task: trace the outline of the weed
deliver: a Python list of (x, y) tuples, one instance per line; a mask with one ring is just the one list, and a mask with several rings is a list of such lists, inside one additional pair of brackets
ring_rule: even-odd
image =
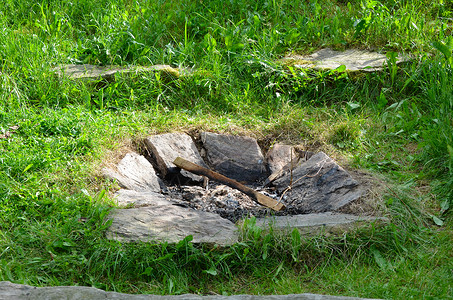
[(341, 149), (345, 149), (358, 147), (360, 142), (359, 141), (360, 133), (360, 129), (350, 123), (345, 124), (339, 124), (333, 131), (328, 141), (333, 144), (337, 147)]

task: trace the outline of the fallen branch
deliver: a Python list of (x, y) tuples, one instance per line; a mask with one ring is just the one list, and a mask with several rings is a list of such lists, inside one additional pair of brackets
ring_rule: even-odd
[(236, 189), (249, 196), (255, 200), (259, 203), (272, 209), (276, 211), (279, 211), (284, 208), (283, 204), (248, 187), (232, 179), (226, 177), (220, 174), (213, 171), (200, 166), (184, 159), (180, 157), (178, 157), (174, 160), (173, 164), (180, 168), (200, 176), (205, 176), (213, 180), (217, 181), (226, 185), (232, 188)]

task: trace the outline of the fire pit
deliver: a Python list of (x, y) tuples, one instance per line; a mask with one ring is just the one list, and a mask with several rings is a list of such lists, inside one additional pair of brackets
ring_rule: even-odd
[[(264, 156), (256, 140), (249, 137), (232, 136), (203, 132), (196, 140), (184, 133), (172, 133), (152, 136), (144, 140), (148, 151), (147, 158), (135, 153), (128, 153), (116, 167), (103, 170), (104, 176), (115, 179), (123, 189), (117, 192), (116, 197), (119, 205), (129, 208), (114, 211), (111, 216), (113, 222), (109, 237), (121, 240), (171, 240), (172, 231), (180, 233), (179, 238), (194, 232), (194, 238), (204, 242), (203, 238), (209, 240), (221, 232), (236, 232), (234, 224), (244, 218), (253, 216), (259, 218), (271, 216), (282, 216), (334, 212), (361, 197), (365, 190), (347, 172), (323, 152), (315, 153), (298, 150), (293, 146), (277, 144)], [(126, 239), (131, 230), (127, 228), (133, 223), (144, 231), (133, 239)], [(117, 222), (120, 213), (130, 215), (132, 219), (128, 221)], [(215, 244), (230, 244), (229, 238)], [(201, 141), (198, 145), (193, 140)], [(161, 228), (156, 231), (156, 226)]]

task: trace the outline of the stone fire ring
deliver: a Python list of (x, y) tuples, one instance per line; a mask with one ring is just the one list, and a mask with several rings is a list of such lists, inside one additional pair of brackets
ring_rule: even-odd
[[(238, 242), (243, 221), (234, 223), (216, 213), (221, 208), (214, 205), (226, 205), (222, 201), (238, 201), (209, 196), (213, 203), (208, 203), (212, 208), (204, 211), (191, 208), (193, 201), (199, 201), (201, 196), (195, 193), (191, 199), (175, 198), (175, 195), (167, 192), (168, 188), (157, 174), (170, 176), (179, 170), (171, 163), (178, 156), (200, 165), (208, 166), (239, 181), (246, 179), (241, 176), (248, 173), (252, 179), (265, 179), (269, 174), (266, 170), (271, 169), (278, 170), (271, 175), (276, 190), (285, 195), (285, 206), (304, 214), (257, 217), (255, 225), (267, 231), (271, 226), (274, 232), (287, 232), (298, 228), (303, 236), (322, 234), (341, 234), (365, 223), (385, 221), (385, 218), (345, 214), (337, 211), (346, 205), (359, 199), (363, 193), (359, 183), (324, 153), (305, 153), (303, 157), (294, 157), (295, 153), (291, 146), (276, 146), (264, 156), (256, 141), (252, 138), (222, 135), (211, 133), (201, 133), (204, 153), (202, 157), (191, 137), (184, 133), (171, 133), (149, 137), (144, 141), (157, 167), (156, 171), (148, 159), (136, 153), (128, 153), (115, 168), (103, 168), (104, 177), (115, 180), (122, 188), (114, 195), (119, 207), (110, 213), (111, 225), (107, 232), (107, 238), (125, 242), (163, 242), (176, 243), (191, 234), (194, 243), (200, 243), (227, 246)], [(181, 172), (180, 175), (199, 185), (197, 192), (203, 193), (201, 177)], [(291, 174), (295, 179), (289, 192), (286, 188), (290, 181), (288, 172), (283, 172), (290, 161), (293, 169)], [(262, 211), (257, 203), (247, 204), (257, 212)], [(238, 175), (231, 171), (242, 167)], [(282, 156), (277, 153), (287, 153)]]

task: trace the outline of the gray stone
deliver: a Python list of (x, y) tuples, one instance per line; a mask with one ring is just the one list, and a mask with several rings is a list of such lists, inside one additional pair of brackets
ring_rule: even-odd
[(137, 191), (149, 191), (160, 192), (159, 180), (151, 164), (144, 156), (132, 152), (126, 154), (122, 160), (118, 164), (116, 170), (109, 168), (104, 168), (102, 171), (104, 177), (111, 179), (117, 180), (119, 185), (124, 188)]
[(216, 244), (222, 246), (234, 244), (237, 240), (237, 229), (233, 223), (223, 218), (216, 214), (200, 211), (175, 205), (162, 205), (158, 206), (124, 209), (116, 209), (111, 212), (109, 218), (112, 219), (112, 224), (108, 230), (107, 235), (108, 238), (126, 242), (141, 241), (146, 242), (164, 242), (175, 243), (180, 241), (187, 236), (192, 235), (194, 243), (201, 243)]
[[(299, 68), (326, 69), (330, 70), (335, 69), (342, 65), (345, 65), (347, 71), (361, 71), (370, 72), (380, 70), (382, 69), (387, 60), (386, 55), (375, 52), (371, 52), (363, 50), (350, 49), (345, 51), (336, 51), (326, 48), (327, 49), (322, 49), (310, 55), (305, 56), (295, 55), (287, 56), (282, 60), (286, 63), (291, 63), (294, 67)], [(399, 56), (396, 63), (407, 61), (407, 58)]]
[(283, 201), (288, 209), (301, 213), (305, 213), (335, 211), (349, 203), (360, 198), (363, 192), (357, 181), (352, 178), (344, 169), (337, 164), (323, 152), (319, 152), (311, 157), (308, 161), (302, 163), (291, 172), (277, 179), (273, 183), (279, 192), (283, 194)]
[(96, 300), (100, 299), (111, 300), (199, 300), (352, 300), (367, 299), (362, 298), (335, 296), (312, 294), (271, 295), (262, 296), (258, 295), (235, 295), (229, 296), (213, 295), (203, 296), (191, 294), (177, 295), (138, 295), (113, 292), (107, 292), (93, 287), (73, 286), (41, 287), (35, 287), (26, 285), (16, 284), (3, 280), (0, 284), (0, 300), (58, 300), (62, 299), (69, 300), (77, 300), (81, 299), (88, 300)]
[(297, 164), (299, 160), (299, 156), (294, 147), (289, 145), (279, 144), (275, 144), (271, 148), (266, 155), (266, 161), (269, 169), (271, 173), (277, 172), (281, 169), (288, 164), (292, 163), (293, 167)]
[(252, 183), (266, 176), (267, 174), (263, 155), (255, 139), (248, 137), (234, 136), (203, 132), (201, 137), (207, 156), (208, 161), (215, 170), (227, 177), (241, 182)]
[(105, 177), (108, 178), (117, 180), (119, 185), (124, 188), (139, 191), (149, 191), (160, 192), (160, 187), (158, 179), (150, 162), (143, 156), (133, 152), (131, 153), (127, 153), (117, 166), (117, 171), (109, 168), (105, 168), (101, 171)]
[[(285, 174), (286, 174), (290, 172), (304, 162), (311, 158), (314, 154), (313, 152), (309, 151), (304, 151), (296, 150), (296, 148), (293, 148), (297, 154), (296, 158), (291, 160), (291, 158), (288, 163), (284, 165), (279, 169), (275, 168), (275, 172), (274, 170), (271, 175), (265, 180), (264, 185), (264, 186), (268, 186), (270, 184), (276, 179), (281, 177)], [(279, 156), (283, 153), (279, 152), (278, 154)]]
[(256, 218), (256, 226), (266, 230), (271, 227), (275, 232), (279, 232), (288, 233), (297, 228), (301, 234), (306, 236), (310, 236), (322, 234), (328, 235), (332, 234), (336, 235), (340, 235), (348, 231), (356, 228), (365, 223), (387, 221), (387, 218), (367, 216), (359, 216), (340, 213), (327, 212), (321, 213), (285, 216), (277, 216), (261, 218)]
[(81, 65), (71, 64), (64, 64), (52, 69), (57, 75), (61, 77), (65, 76), (74, 79), (98, 79), (100, 78), (108, 80), (112, 80), (117, 73), (126, 74), (130, 74), (144, 72), (159, 72), (170, 76), (177, 77), (179, 76), (179, 70), (167, 65), (156, 65), (147, 67), (139, 66), (121, 67), (123, 66), (101, 66), (85, 64)]
[(166, 196), (159, 193), (154, 192), (150, 191), (144, 191), (140, 192), (132, 190), (121, 189), (115, 193), (114, 198), (118, 206), (123, 207), (133, 207), (152, 206), (169, 205), (173, 204), (170, 199)]
[[(157, 165), (161, 173), (164, 177), (171, 173), (175, 173), (180, 170), (172, 163), (179, 156), (191, 162), (207, 168), (208, 167), (200, 156), (195, 144), (190, 136), (184, 133), (166, 133), (168, 134), (155, 135), (145, 139), (145, 143), (149, 151), (152, 153), (156, 160)], [(184, 170), (181, 170), (182, 175), (195, 181), (201, 181), (202, 177), (193, 174)]]

